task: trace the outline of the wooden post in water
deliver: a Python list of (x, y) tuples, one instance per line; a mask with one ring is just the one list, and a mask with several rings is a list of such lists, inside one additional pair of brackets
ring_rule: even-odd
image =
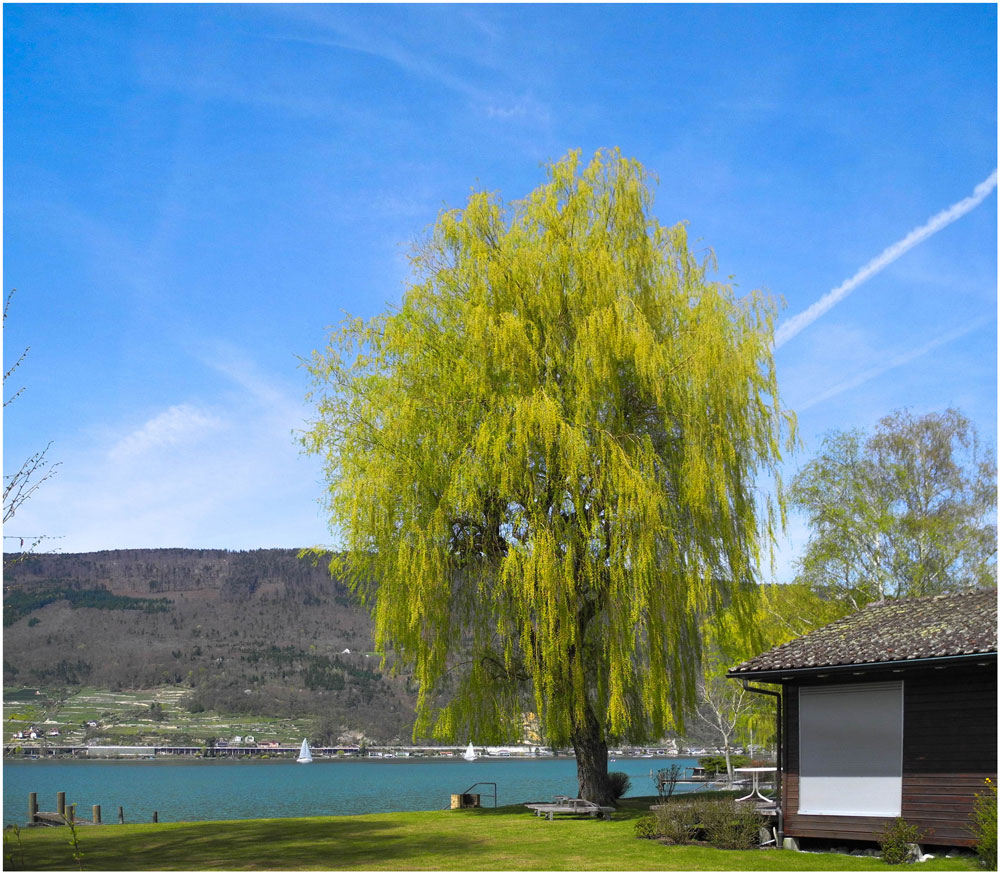
[(158, 812), (154, 810), (152, 816), (152, 822), (154, 823), (158, 823)]
[(31, 792), (29, 795), (28, 809), (29, 815), (28, 820), (30, 824), (34, 824), (36, 820), (36, 815), (38, 810), (37, 797), (37, 793)]
[(65, 792), (57, 792), (57, 812), (60, 817), (64, 817), (66, 812), (65, 796)]
[(119, 805), (117, 816), (119, 824), (124, 824), (124, 814), (123, 807)]
[(101, 816), (101, 805), (92, 805), (92, 820), (94, 824), (101, 824), (102, 821)]

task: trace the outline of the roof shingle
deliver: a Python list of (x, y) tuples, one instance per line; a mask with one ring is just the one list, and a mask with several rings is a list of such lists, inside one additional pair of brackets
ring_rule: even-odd
[(854, 665), (992, 653), (997, 652), (997, 591), (992, 589), (959, 594), (876, 602), (868, 605), (860, 611), (766, 652), (731, 669), (730, 675), (787, 670)]

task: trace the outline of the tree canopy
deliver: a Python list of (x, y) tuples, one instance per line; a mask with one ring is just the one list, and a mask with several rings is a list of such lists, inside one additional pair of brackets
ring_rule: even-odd
[(792, 479), (790, 502), (807, 513), (813, 530), (799, 567), (799, 579), (817, 588), (842, 595), (857, 607), (884, 597), (924, 596), (996, 585), (996, 469), (994, 455), (981, 447), (973, 424), (956, 409), (916, 416), (904, 410), (884, 417), (871, 435), (859, 430), (832, 433), (824, 439), (822, 450)]
[(582, 793), (606, 799), (607, 740), (658, 737), (693, 700), (704, 619), (717, 614), (749, 618), (757, 568), (778, 523), (780, 508), (754, 488), (761, 472), (779, 479), (777, 466), (793, 421), (780, 409), (772, 356), (774, 303), (759, 292), (738, 298), (730, 286), (711, 280), (712, 256), (694, 257), (683, 224), (663, 228), (652, 215), (649, 177), (638, 162), (604, 150), (585, 165), (577, 151), (547, 168), (547, 181), (524, 199), (507, 205), (495, 193), (473, 192), (464, 208), (444, 212), (411, 257), (414, 277), (398, 308), (367, 321), (347, 319), (308, 363), (318, 415), (303, 439), (305, 447), (324, 458), (331, 525), (344, 541), (336, 565), (374, 609), (376, 644), (413, 668), (419, 687), (417, 733), (483, 740), (512, 736), (524, 711), (533, 709), (549, 742), (576, 748)]

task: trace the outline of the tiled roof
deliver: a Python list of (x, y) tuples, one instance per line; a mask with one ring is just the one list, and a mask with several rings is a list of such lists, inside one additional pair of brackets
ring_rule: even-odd
[(729, 675), (865, 664), (990, 653), (997, 652), (997, 590), (981, 590), (967, 593), (924, 598), (884, 601), (870, 604), (858, 612), (775, 648), (731, 669)]

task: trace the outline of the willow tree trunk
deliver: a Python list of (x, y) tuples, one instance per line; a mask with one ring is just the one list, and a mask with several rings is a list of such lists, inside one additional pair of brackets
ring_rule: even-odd
[(588, 704), (583, 722), (573, 721), (572, 742), (576, 756), (579, 788), (579, 797), (583, 798), (601, 805), (614, 805), (615, 801), (608, 775), (608, 747), (601, 727)]

